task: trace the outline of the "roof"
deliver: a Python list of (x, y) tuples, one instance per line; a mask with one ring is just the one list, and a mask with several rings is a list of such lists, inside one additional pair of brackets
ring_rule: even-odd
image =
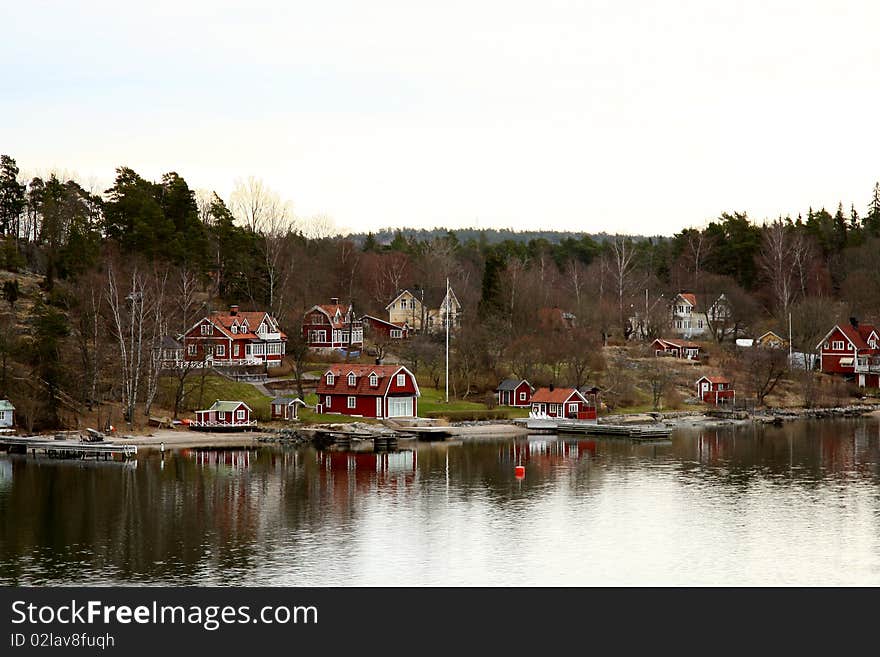
[(858, 327), (854, 327), (850, 324), (838, 324), (820, 341), (819, 346), (821, 346), (835, 330), (840, 330), (849, 341), (859, 350), (872, 351), (872, 348), (868, 345), (867, 341), (872, 333), (877, 333), (879, 338), (880, 335), (874, 325), (859, 323)]
[(696, 295), (692, 293), (679, 293), (678, 297), (679, 296), (688, 302), (693, 306), (697, 306), (697, 302)]
[(252, 410), (244, 401), (224, 401), (218, 400), (207, 410), (212, 411), (226, 412), (233, 411), (244, 405), (248, 410)]
[[(234, 339), (245, 339), (260, 340), (259, 336), (254, 332), (265, 319), (270, 328), (275, 327), (280, 334), (282, 340), (286, 340), (287, 336), (277, 325), (276, 321), (266, 311), (236, 311), (234, 315), (229, 311), (217, 311), (209, 314), (197, 323), (197, 325), (206, 318), (226, 337)], [(238, 329), (245, 323), (247, 329), (244, 333)], [(232, 326), (236, 326), (236, 333), (232, 332)]]
[(0, 402), (0, 411), (15, 410), (15, 408), (10, 401), (6, 399), (2, 399)]
[(657, 341), (678, 347), (683, 348), (699, 349), (702, 347), (698, 344), (690, 341), (677, 339), (665, 338), (656, 338), (655, 342)]
[(362, 315), (361, 320), (366, 321), (370, 323), (376, 323), (384, 325), (393, 329), (404, 329), (408, 328), (407, 322), (391, 322), (372, 315)]
[(712, 376), (706, 375), (697, 379), (697, 383), (703, 380), (706, 380), (713, 384), (732, 383), (729, 379), (723, 376)]
[(522, 383), (526, 383), (531, 388), (530, 384), (524, 379), (518, 379), (508, 378), (501, 381), (495, 391), (512, 391), (519, 387)]
[(531, 401), (541, 403), (562, 403), (567, 402), (572, 395), (576, 396), (582, 401), (587, 401), (578, 390), (574, 388), (555, 388), (551, 390), (550, 388), (539, 388), (532, 395)]
[(305, 405), (303, 401), (297, 397), (296, 398), (288, 397), (277, 397), (272, 399), (270, 403), (273, 405), (288, 405), (296, 402)]
[[(384, 396), (388, 390), (393, 376), (401, 372), (407, 374), (412, 380), (415, 387), (415, 395), (421, 396), (415, 376), (406, 367), (399, 365), (356, 365), (338, 364), (327, 369), (319, 380), (316, 391), (318, 395), (331, 394), (342, 394), (360, 396)], [(378, 379), (377, 386), (369, 386), (369, 377), (370, 373), (375, 373)], [(356, 376), (355, 386), (349, 386), (347, 378), (351, 372)], [(327, 375), (332, 373), (334, 377), (333, 385), (327, 385)]]
[(178, 350), (183, 349), (183, 347), (180, 342), (179, 342), (170, 336), (164, 336), (160, 342), (160, 348), (164, 350)]
[[(385, 307), (386, 310), (402, 296), (407, 293), (412, 297), (424, 304), (427, 309), (440, 309), (445, 299), (447, 287), (443, 286), (433, 286), (424, 288), (417, 288), (414, 290), (406, 289), (400, 290), (390, 302)], [(450, 300), (451, 304), (461, 306), (452, 288), (449, 286)]]
[(328, 318), (333, 328), (343, 328), (346, 324), (344, 320), (353, 307), (351, 304), (347, 305), (337, 303), (335, 304), (318, 304), (309, 309), (305, 314), (307, 315), (316, 310), (323, 312)]
[(771, 337), (775, 338), (780, 341), (784, 341), (786, 340), (772, 330), (766, 332), (757, 338), (757, 341), (762, 341), (766, 338)]

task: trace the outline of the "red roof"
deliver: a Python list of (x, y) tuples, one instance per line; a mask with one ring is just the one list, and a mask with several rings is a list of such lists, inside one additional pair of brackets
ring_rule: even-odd
[[(236, 339), (244, 338), (257, 340), (262, 339), (254, 332), (262, 322), (266, 323), (268, 328), (272, 328), (272, 320), (266, 311), (237, 311), (234, 315), (230, 311), (222, 312), (211, 313), (207, 318), (228, 337)], [(247, 332), (242, 332), (238, 329), (246, 321)], [(278, 328), (282, 339), (286, 340), (288, 336)], [(236, 326), (236, 333), (232, 332), (232, 326)]]
[(713, 384), (726, 384), (731, 383), (729, 379), (723, 376), (710, 376), (706, 375), (708, 376), (704, 376), (697, 380), (697, 382), (704, 380), (706, 380)]
[(696, 307), (697, 303), (696, 295), (692, 293), (680, 293), (679, 296), (683, 298), (691, 304)]
[[(391, 382), (393, 376), (401, 371), (411, 378), (418, 392), (417, 384), (409, 371), (401, 365), (351, 365), (339, 364), (331, 367), (325, 371), (318, 383), (316, 391), (318, 395), (333, 394), (359, 395), (370, 396), (384, 396)], [(375, 373), (378, 379), (376, 386), (369, 386), (369, 377), (370, 373)], [(355, 386), (348, 386), (348, 376), (351, 372), (356, 376)], [(334, 381), (332, 385), (327, 385), (327, 375), (333, 373)]]
[(319, 309), (327, 315), (333, 328), (343, 328), (345, 325), (345, 318), (352, 306), (345, 306), (338, 303), (336, 304), (318, 304), (307, 312), (311, 312), (316, 309)]
[(654, 341), (659, 341), (663, 343), (669, 344), (680, 348), (684, 348), (701, 349), (700, 345), (691, 341), (675, 339), (658, 338)]
[(533, 394), (531, 398), (531, 402), (546, 403), (565, 403), (573, 395), (579, 398), (580, 400), (585, 401), (580, 393), (574, 388), (555, 388), (552, 390), (548, 388), (539, 388)]
[(845, 325), (838, 325), (838, 327), (851, 342), (860, 350), (864, 349), (866, 350), (871, 349), (867, 341), (872, 332), (876, 332), (875, 326), (868, 324), (859, 324), (857, 329), (851, 325), (847, 324)]

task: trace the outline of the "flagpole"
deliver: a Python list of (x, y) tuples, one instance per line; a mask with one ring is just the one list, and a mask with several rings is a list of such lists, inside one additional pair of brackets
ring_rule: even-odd
[(447, 276), (446, 283), (446, 292), (445, 303), (446, 307), (445, 311), (446, 337), (446, 378), (445, 385), (446, 383), (445, 395), (446, 403), (449, 403), (449, 321), (450, 323), (449, 314), (449, 280)]

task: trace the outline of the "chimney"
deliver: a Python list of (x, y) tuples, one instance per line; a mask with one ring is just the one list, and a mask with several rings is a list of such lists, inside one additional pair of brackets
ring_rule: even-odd
[(229, 306), (229, 312), (230, 316), (235, 316), (238, 314), (239, 306), (235, 304)]
[(381, 359), (377, 357), (375, 360), (375, 363), (377, 366), (382, 364)]
[(853, 328), (858, 329), (859, 325), (858, 319), (855, 317), (851, 317), (850, 316), (849, 321)]
[(555, 387), (556, 386), (552, 383), (550, 383), (549, 387), (549, 391), (554, 391)]
[(339, 303), (339, 298), (337, 297), (332, 297), (331, 300), (331, 305), (338, 305)]

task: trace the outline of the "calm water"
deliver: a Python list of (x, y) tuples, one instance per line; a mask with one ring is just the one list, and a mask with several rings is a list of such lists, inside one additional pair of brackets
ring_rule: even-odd
[[(144, 454), (135, 465), (32, 461), (0, 455), (0, 584), (117, 583), (319, 585), (880, 584), (880, 425), (874, 418), (847, 421), (681, 432), (665, 443), (638, 445), (616, 440), (557, 440), (553, 436), (447, 444), (421, 444), (413, 451), (382, 455), (275, 449), (177, 452)], [(521, 460), (526, 466), (526, 479), (515, 480), (513, 466)]]

